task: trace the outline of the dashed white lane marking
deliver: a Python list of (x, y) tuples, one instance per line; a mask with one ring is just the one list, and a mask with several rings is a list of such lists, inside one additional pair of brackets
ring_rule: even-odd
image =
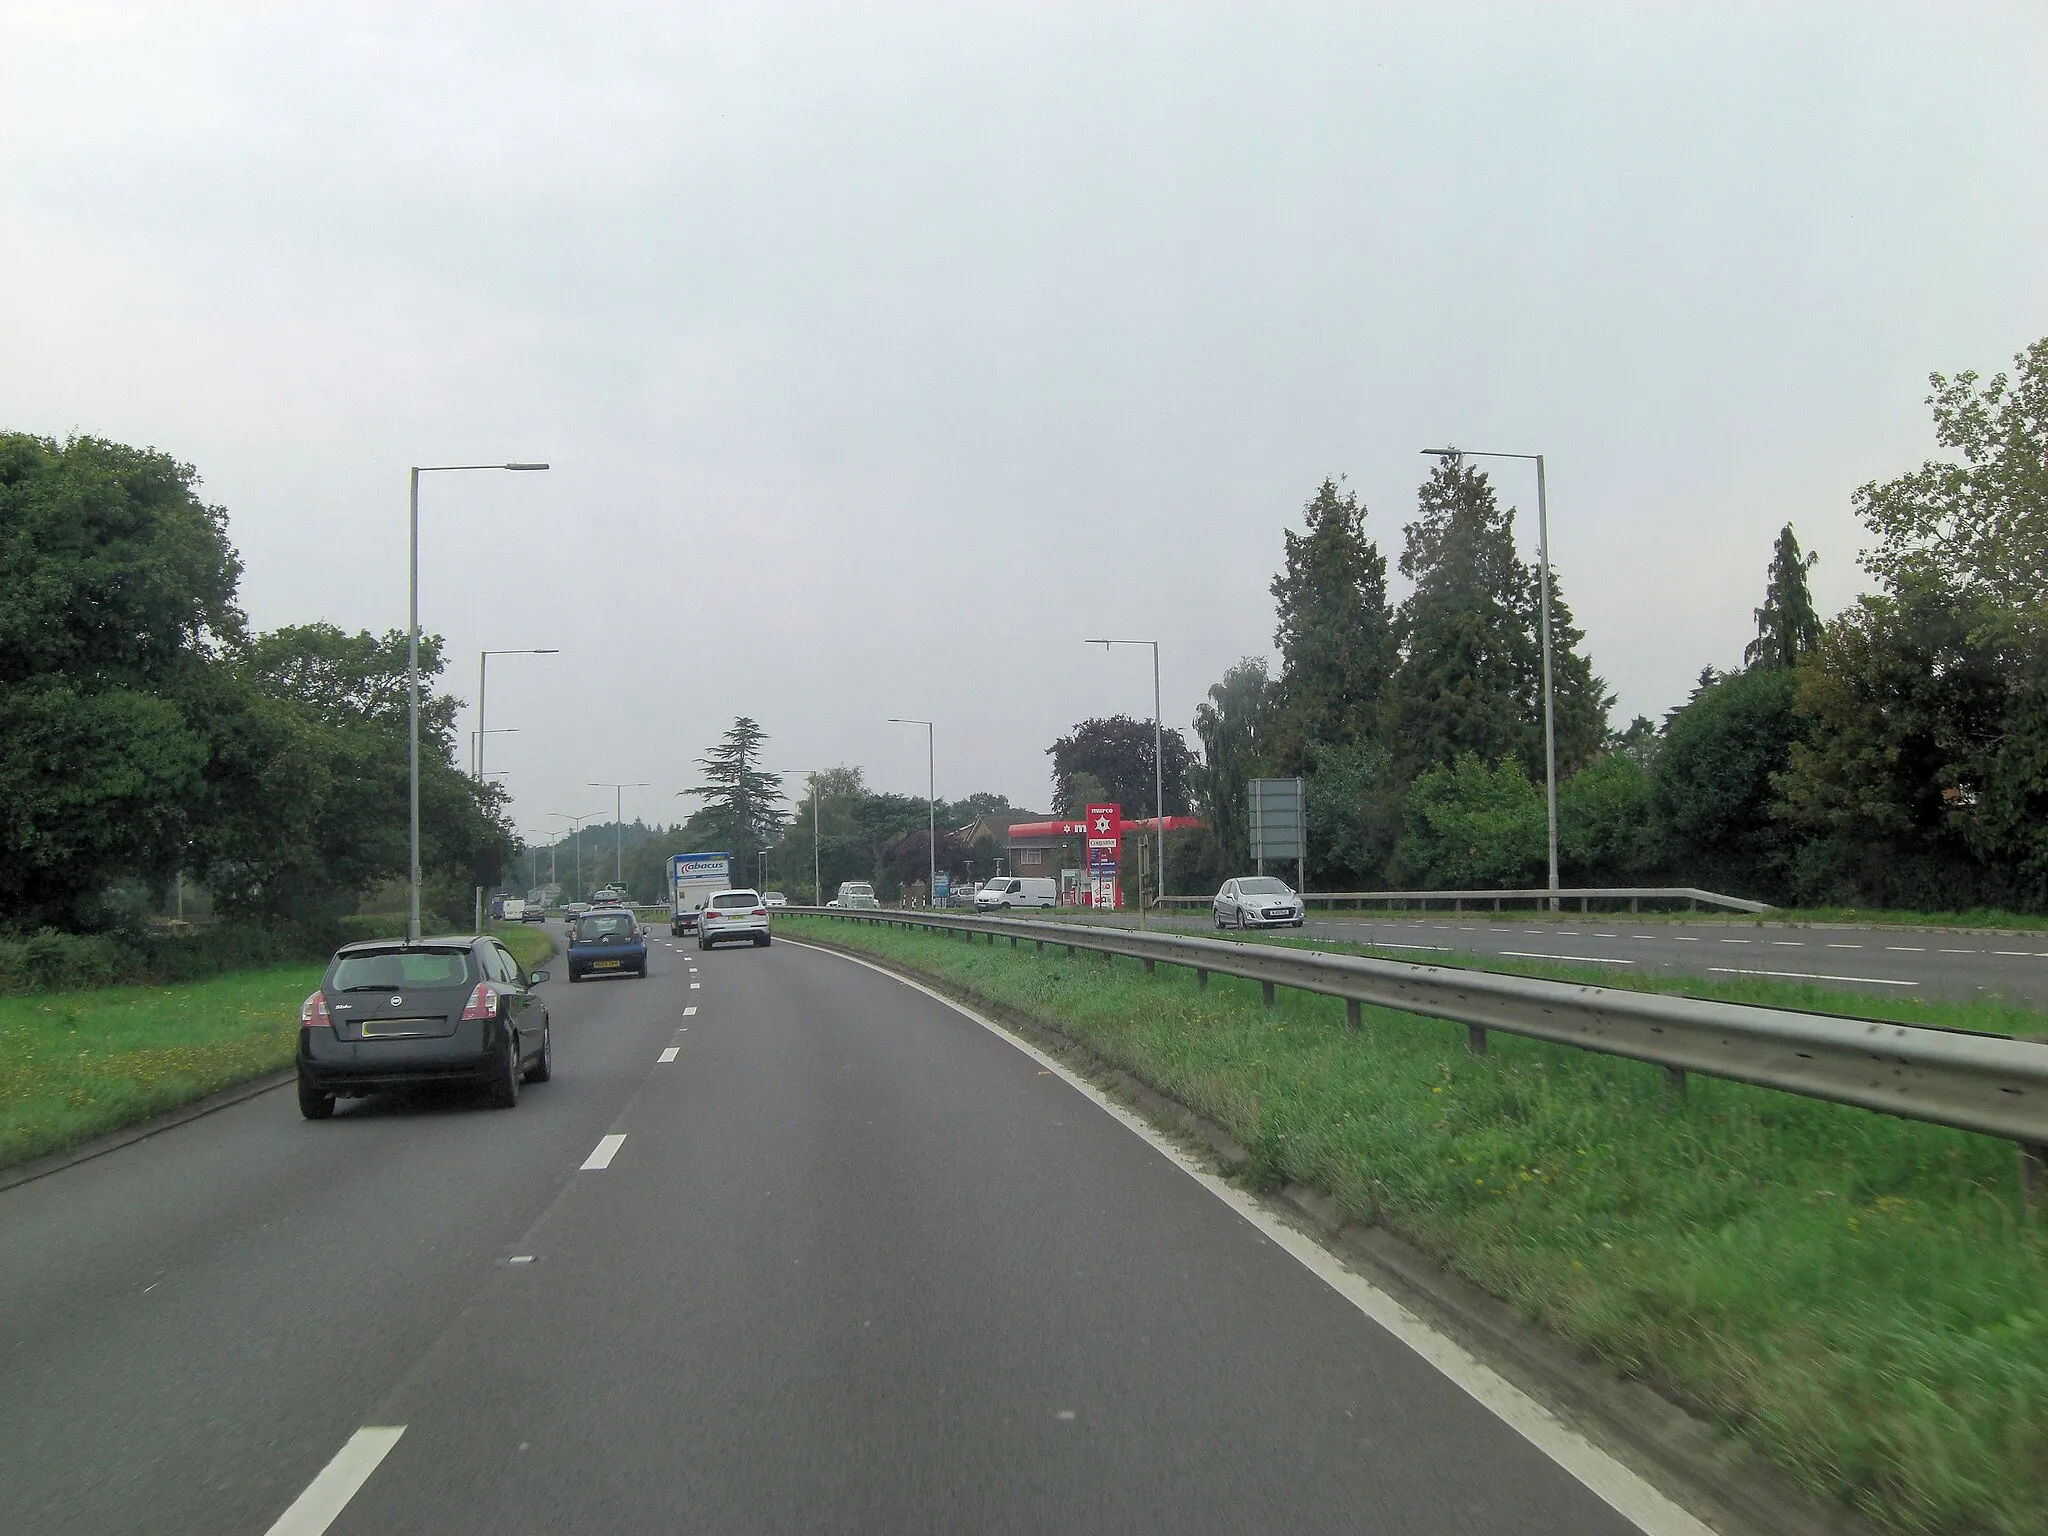
[(1974, 954), (1979, 952), (1972, 949), (1962, 948), (1942, 948), (1938, 952), (1946, 954)]
[(1924, 946), (1886, 946), (1887, 952), (1907, 952), (1920, 953), (1925, 951)]
[(582, 1164), (579, 1171), (598, 1171), (608, 1168), (626, 1138), (625, 1133), (614, 1133), (603, 1136), (595, 1148)]
[(692, 981), (689, 984), (690, 989), (701, 989), (701, 982)]
[(292, 1504), (269, 1529), (267, 1536), (322, 1536), (403, 1435), (406, 1425), (360, 1427)]
[(1804, 941), (1770, 941), (1773, 947), (1804, 947)]
[(1629, 1468), (1599, 1449), (1498, 1373), (1255, 1200), (1208, 1171), (1140, 1118), (1047, 1054), (974, 1011), (918, 983), (863, 960), (839, 955), (921, 993), (976, 1023), (1060, 1078), (1197, 1182), (1352, 1305), (1401, 1342), (1648, 1536), (1715, 1536), (1709, 1528)]
[(1727, 944), (1749, 944), (1751, 940), (1744, 938), (1723, 938), (1718, 941)]
[(1852, 950), (1861, 950), (1864, 946), (1860, 944), (1831, 942), (1825, 946), (1833, 949)]
[(1899, 987), (1918, 987), (1918, 982), (1880, 978), (1728, 967), (1708, 967), (1709, 972), (1796, 979), (1806, 979)]
[(1701, 942), (1698, 938), (1693, 936), (1679, 935), (1674, 935), (1676, 942)]
[(683, 1016), (687, 1017), (691, 1016), (695, 1016), (698, 1010), (696, 1005), (688, 1005), (683, 1010)]
[(2007, 957), (2036, 957), (2037, 952), (2025, 951), (1993, 951), (1995, 955)]
[(1607, 965), (1631, 966), (1636, 962), (1626, 959), (1607, 957), (1595, 957), (1531, 952), (1501, 951), (1504, 956), (1520, 958), (1535, 958)]
[(679, 1047), (671, 1046), (662, 1050), (658, 1058), (658, 1063), (663, 1064), (672, 1063), (677, 1059), (679, 1052)]

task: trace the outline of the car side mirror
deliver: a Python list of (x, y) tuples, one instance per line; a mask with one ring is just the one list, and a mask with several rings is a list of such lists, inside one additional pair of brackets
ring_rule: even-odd
[(548, 981), (551, 973), (545, 969), (539, 969), (529, 973), (527, 980), (528, 986), (537, 986)]

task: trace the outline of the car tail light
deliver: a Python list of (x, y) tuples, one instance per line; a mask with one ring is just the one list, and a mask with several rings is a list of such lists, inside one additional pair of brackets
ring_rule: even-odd
[(316, 990), (307, 997), (302, 1004), (300, 1018), (301, 1028), (333, 1027), (323, 992)]
[(479, 983), (470, 996), (461, 1016), (464, 1021), (494, 1019), (497, 1008), (497, 996), (488, 983)]
[(759, 916), (768, 916), (766, 907), (760, 907), (753, 910), (752, 915)]

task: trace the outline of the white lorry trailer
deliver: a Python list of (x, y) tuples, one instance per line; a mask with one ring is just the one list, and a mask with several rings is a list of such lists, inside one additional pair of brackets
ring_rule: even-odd
[(731, 860), (727, 852), (672, 854), (669, 867), (669, 884), (672, 937), (698, 932), (699, 913), (714, 893), (731, 888)]

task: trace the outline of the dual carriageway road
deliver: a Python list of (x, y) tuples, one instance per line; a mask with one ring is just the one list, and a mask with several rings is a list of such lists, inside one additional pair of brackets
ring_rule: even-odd
[(1041, 1057), (933, 996), (850, 959), (790, 944), (705, 954), (657, 940), (650, 979), (549, 986), (557, 1075), (505, 1112), (452, 1092), (345, 1102), (331, 1122), (301, 1121), (289, 1090), (271, 1091), (0, 1193), (0, 1530), (39, 1533), (209, 1533), (1155, 1530), (1697, 1536), (1703, 1527), (1288, 1228)]

